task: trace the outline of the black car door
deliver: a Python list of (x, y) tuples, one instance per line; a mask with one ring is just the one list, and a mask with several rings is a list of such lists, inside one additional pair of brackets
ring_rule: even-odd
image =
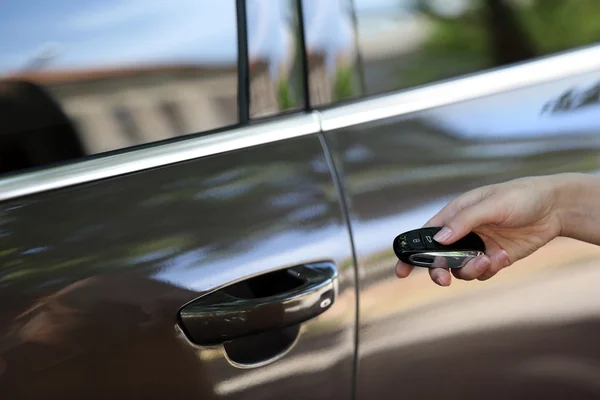
[(417, 268), (411, 276), (399, 281), (392, 270), (397, 260), (391, 246), (396, 234), (420, 227), (455, 196), (476, 187), (517, 177), (570, 171), (598, 173), (600, 148), (598, 96), (600, 76), (599, 46), (581, 47), (600, 41), (595, 25), (600, 8), (598, 2), (496, 1), (385, 1), (355, 0), (358, 36), (348, 42), (347, 53), (357, 53), (351, 68), (362, 80), (362, 89), (351, 96), (351, 104), (339, 104), (340, 97), (331, 99), (321, 114), (323, 128), (344, 187), (356, 252), (360, 292), (357, 376), (357, 399), (460, 399), (599, 398), (600, 346), (593, 340), (600, 333), (598, 283), (600, 251), (597, 247), (561, 237), (486, 282), (454, 280), (450, 288), (435, 285), (424, 268)]
[[(0, 5), (1, 100), (0, 149), (0, 395), (2, 399), (215, 398), (287, 399), (351, 399), (353, 387), (356, 310), (356, 285), (351, 240), (327, 148), (323, 142), (317, 114), (300, 112), (305, 106), (268, 101), (249, 107), (248, 98), (266, 99), (277, 88), (257, 62), (247, 63), (245, 4), (240, 1), (153, 1), (145, 4), (63, 1)], [(249, 108), (251, 117), (269, 115), (271, 119), (248, 121)]]

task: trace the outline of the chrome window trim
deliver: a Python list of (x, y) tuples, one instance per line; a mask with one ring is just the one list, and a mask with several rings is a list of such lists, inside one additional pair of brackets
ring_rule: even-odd
[(477, 73), (469, 76), (454, 78), (450, 80), (389, 94), (384, 94), (374, 98), (367, 98), (357, 103), (352, 103), (321, 111), (321, 128), (325, 132), (407, 114), (432, 108), (531, 86), (600, 70), (600, 44), (584, 48), (563, 52), (515, 65)]
[(293, 116), (285, 119), (237, 128), (227, 131), (155, 146), (83, 161), (33, 172), (27, 172), (0, 179), (0, 201), (12, 199), (38, 193), (72, 186), (164, 166), (226, 152), (313, 134), (320, 132), (318, 113), (312, 113)]

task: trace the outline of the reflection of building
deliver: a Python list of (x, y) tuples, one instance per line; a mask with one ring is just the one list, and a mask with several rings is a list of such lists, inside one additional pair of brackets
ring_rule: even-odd
[(191, 65), (169, 65), (163, 66), (111, 69), (34, 72), (12, 77), (37, 83), (47, 89), (56, 102), (60, 104), (66, 113), (75, 123), (87, 152), (91, 154), (169, 138), (180, 135), (209, 130), (237, 122), (237, 71), (235, 67), (210, 67)]
[(257, 118), (275, 114), (279, 112), (279, 106), (277, 96), (277, 86), (271, 76), (269, 62), (266, 60), (257, 60), (250, 63), (249, 67), (250, 71), (250, 117)]
[(322, 53), (308, 53), (309, 87), (309, 94), (312, 106), (316, 107), (332, 103), (333, 97), (333, 82), (334, 80), (330, 73), (328, 73), (326, 62), (326, 54)]

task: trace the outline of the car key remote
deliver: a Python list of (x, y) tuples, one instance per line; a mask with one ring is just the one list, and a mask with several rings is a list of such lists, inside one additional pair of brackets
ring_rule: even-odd
[(427, 227), (402, 233), (396, 237), (393, 243), (394, 252), (401, 261), (415, 266), (432, 268), (436, 267), (445, 268), (461, 268), (470, 260), (485, 253), (485, 245), (480, 236), (472, 232), (455, 242), (449, 245), (444, 245), (439, 243), (432, 238), (442, 227)]

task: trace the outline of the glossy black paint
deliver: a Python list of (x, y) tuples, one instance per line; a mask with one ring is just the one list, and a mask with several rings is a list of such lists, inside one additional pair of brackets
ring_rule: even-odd
[(416, 268), (408, 279), (398, 280), (394, 273), (396, 257), (390, 244), (399, 233), (419, 228), (455, 196), (473, 188), (518, 177), (572, 171), (597, 173), (600, 169), (600, 110), (596, 104), (560, 113), (542, 112), (548, 102), (566, 93), (583, 91), (600, 81), (600, 71), (549, 83), (341, 129), (326, 133), (347, 198), (360, 278), (357, 383), (357, 399), (437, 398), (452, 399), (528, 399), (538, 395), (546, 399), (571, 398), (600, 398), (600, 389), (595, 378), (600, 372), (600, 346), (592, 339), (600, 333), (600, 298), (597, 294), (600, 275), (600, 248), (561, 237), (487, 282), (454, 280), (448, 289), (432, 283), (426, 268)]
[[(354, 274), (350, 240), (331, 175), (318, 135), (208, 157), (180, 164), (0, 203), (0, 391), (2, 399), (209, 398), (242, 398), (265, 399), (294, 398), (351, 399), (356, 305)], [(241, 369), (232, 365), (221, 348), (199, 348), (191, 344), (176, 326), (179, 308), (204, 294), (258, 274), (321, 260), (331, 260), (338, 268), (339, 291), (335, 303), (324, 313), (302, 325), (295, 343), (280, 360), (256, 369)]]

